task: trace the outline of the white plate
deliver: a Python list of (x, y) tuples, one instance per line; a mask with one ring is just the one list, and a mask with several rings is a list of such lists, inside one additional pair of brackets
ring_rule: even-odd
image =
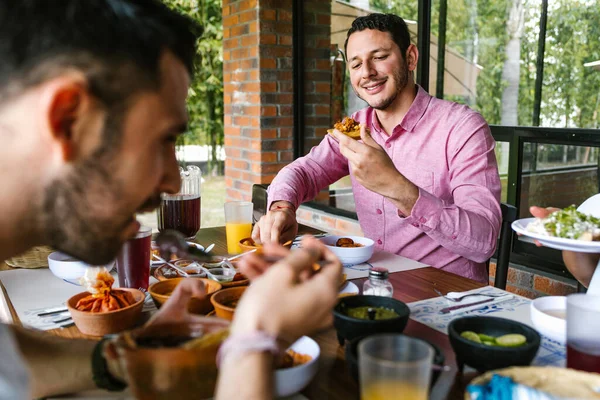
[(357, 285), (355, 283), (351, 282), (348, 282), (343, 285), (345, 285), (343, 289), (344, 290), (339, 291), (339, 294), (359, 294), (359, 289)]
[(554, 237), (528, 231), (527, 226), (537, 218), (523, 218), (513, 222), (511, 226), (514, 231), (525, 236), (538, 240), (544, 246), (560, 250), (567, 250), (588, 253), (600, 253), (600, 241), (586, 241)]

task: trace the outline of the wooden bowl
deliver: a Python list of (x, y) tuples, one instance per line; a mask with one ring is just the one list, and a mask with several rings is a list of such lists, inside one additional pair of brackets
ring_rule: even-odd
[(234, 287), (222, 290), (212, 296), (210, 300), (214, 307), (215, 308), (216, 316), (228, 320), (232, 320), (235, 312), (235, 307), (228, 306), (228, 303), (238, 300), (241, 298), (246, 289), (245, 285), (244, 287)]
[(118, 310), (106, 312), (93, 312), (77, 310), (75, 307), (78, 301), (83, 298), (91, 294), (88, 292), (84, 292), (74, 295), (67, 302), (67, 307), (76, 326), (84, 334), (94, 336), (103, 336), (107, 334), (117, 333), (128, 329), (134, 326), (140, 318), (144, 302), (145, 297), (144, 293), (137, 289), (125, 288), (119, 288), (119, 290), (131, 292), (136, 302), (129, 306)]
[(203, 299), (192, 297), (188, 303), (188, 312), (195, 314), (205, 314), (209, 312), (213, 309), (210, 299), (214, 293), (222, 289), (221, 284), (215, 281), (203, 278), (173, 278), (157, 282), (151, 285), (148, 290), (157, 308), (160, 308), (164, 302), (168, 299), (178, 284), (184, 279), (200, 279), (205, 285), (207, 294)]

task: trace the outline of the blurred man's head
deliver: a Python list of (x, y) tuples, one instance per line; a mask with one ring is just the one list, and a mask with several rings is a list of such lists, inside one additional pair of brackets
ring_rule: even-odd
[(405, 20), (393, 14), (375, 14), (356, 18), (347, 33), (345, 44), (345, 51), (352, 86), (357, 95), (375, 109), (384, 110), (390, 106), (412, 78), (410, 73), (414, 70), (418, 56), (417, 48), (410, 43), (410, 36)]
[(174, 147), (175, 137), (186, 128), (187, 118), (185, 103), (200, 27), (154, 0), (4, 0), (0, 4), (0, 139), (6, 146), (0, 149), (0, 158), (4, 159), (3, 169), (22, 169), (9, 176), (3, 173), (0, 183), (4, 188), (11, 188), (10, 195), (23, 204), (12, 206), (16, 213), (24, 213), (25, 230), (34, 230), (40, 240), (91, 263), (104, 263), (113, 258), (124, 240), (138, 229), (133, 217), (136, 211), (151, 209), (158, 204), (160, 192), (176, 192), (180, 186)]

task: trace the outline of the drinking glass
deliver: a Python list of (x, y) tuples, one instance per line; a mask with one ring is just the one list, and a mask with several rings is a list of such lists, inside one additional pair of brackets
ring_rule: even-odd
[(145, 292), (148, 288), (149, 284), (150, 267), (151, 261), (150, 257), (151, 253), (151, 228), (141, 226), (134, 237), (125, 242), (116, 260), (119, 283), (119, 287), (123, 287), (139, 289)]
[(359, 343), (358, 350), (361, 400), (427, 400), (432, 363), (434, 352), (431, 346), (424, 341), (397, 334), (384, 334), (370, 336)]
[(188, 166), (186, 169), (180, 168), (181, 184), (180, 191), (176, 194), (162, 194), (162, 201), (157, 213), (158, 219), (158, 230), (161, 232), (165, 230), (171, 229), (179, 231), (189, 239), (193, 239), (200, 229), (201, 215), (201, 184), (202, 176), (200, 168), (196, 166)]
[(567, 297), (567, 367), (584, 371), (591, 372), (600, 373), (600, 296), (596, 296), (584, 294), (572, 294)]
[(226, 202), (224, 206), (226, 227), (227, 247), (229, 254), (238, 254), (242, 252), (239, 241), (243, 239), (251, 236), (252, 230), (253, 202), (235, 201), (230, 202)]

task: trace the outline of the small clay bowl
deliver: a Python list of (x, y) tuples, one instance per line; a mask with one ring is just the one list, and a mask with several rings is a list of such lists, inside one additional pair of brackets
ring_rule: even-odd
[(241, 287), (234, 287), (222, 290), (217, 293), (211, 297), (211, 302), (215, 308), (216, 316), (228, 320), (232, 320), (235, 312), (235, 308), (228, 305), (233, 301), (239, 301), (247, 288), (243, 286)]
[(136, 302), (129, 306), (114, 311), (104, 312), (79, 311), (75, 307), (78, 301), (83, 298), (91, 294), (88, 292), (82, 292), (71, 297), (67, 302), (67, 307), (76, 326), (84, 334), (94, 336), (103, 336), (107, 334), (119, 333), (132, 327), (137, 323), (141, 315), (145, 297), (144, 293), (137, 289), (125, 288), (119, 288), (118, 290), (131, 292)]
[(169, 298), (176, 287), (183, 279), (199, 279), (204, 283), (207, 295), (203, 298), (198, 298), (192, 297), (188, 303), (188, 312), (195, 314), (206, 314), (213, 309), (210, 299), (215, 292), (219, 291), (222, 287), (220, 283), (209, 279), (201, 278), (173, 278), (157, 282), (151, 285), (148, 290), (156, 306), (160, 308), (165, 301)]

